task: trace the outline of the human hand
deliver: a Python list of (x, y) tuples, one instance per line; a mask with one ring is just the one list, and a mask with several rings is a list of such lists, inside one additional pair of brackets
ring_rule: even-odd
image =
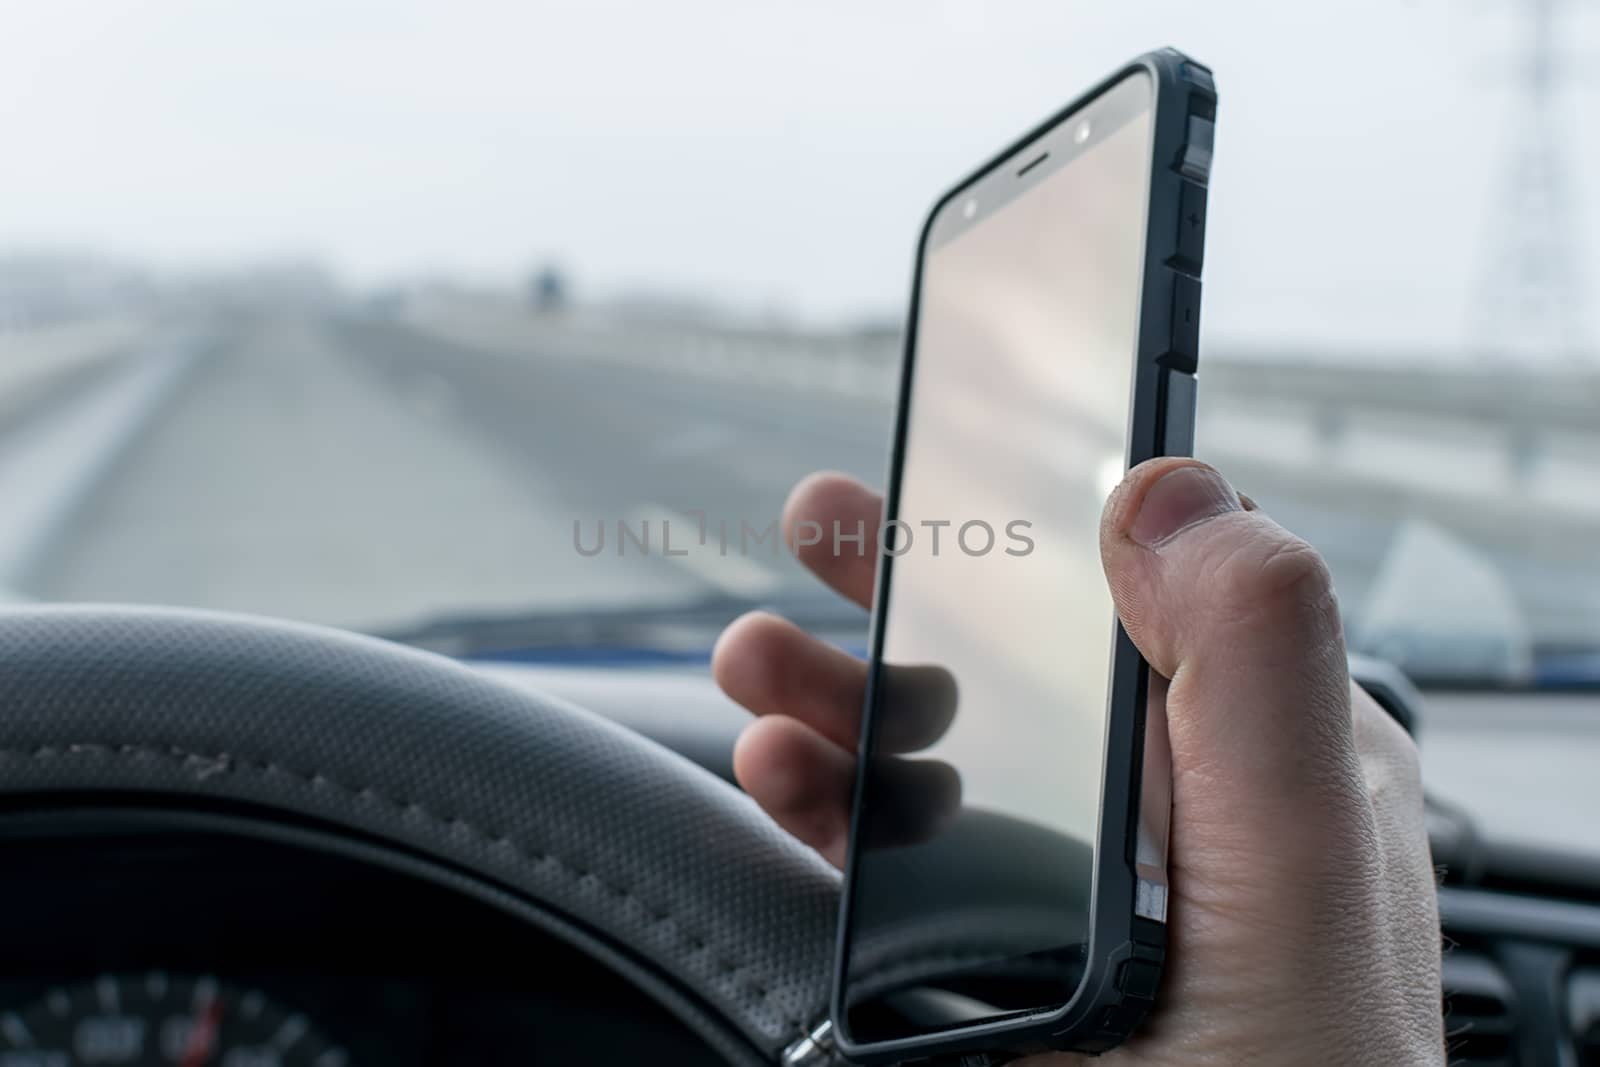
[[(1327, 569), (1314, 549), (1267, 518), (1209, 467), (1191, 460), (1160, 459), (1132, 470), (1106, 503), (1101, 528), (1102, 557), (1119, 618), (1156, 673), (1166, 680), (1173, 769), (1168, 966), (1155, 1011), (1130, 1041), (1103, 1059), (1130, 1064), (1278, 1064), (1427, 1065), (1444, 1063), (1437, 900), (1415, 747), (1401, 728), (1349, 679), (1341, 625)], [(836, 864), (843, 864), (866, 675), (866, 664), (773, 616), (755, 612), (729, 626), (712, 657), (714, 674), (728, 695), (756, 714), (735, 747), (735, 772), (744, 788), (783, 827)], [(805, 521), (877, 529), (882, 499), (846, 477), (826, 474), (806, 478), (791, 495), (782, 526), (789, 532)], [(878, 551), (834, 555), (826, 540), (794, 548), (802, 562), (843, 595), (863, 606), (870, 604)], [(1077, 1061), (1058, 1054), (1026, 1061), (1039, 1066)]]

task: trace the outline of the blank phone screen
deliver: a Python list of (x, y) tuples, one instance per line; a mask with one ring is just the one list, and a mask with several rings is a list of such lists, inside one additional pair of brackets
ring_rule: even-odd
[(876, 1043), (1060, 1006), (1071, 998), (1083, 974), (1101, 799), (1115, 617), (1100, 562), (1097, 533), (1103, 504), (1125, 470), (1150, 183), (1153, 85), (1136, 73), (1115, 84), (947, 201), (930, 222), (922, 252), (896, 500), (886, 528), (886, 578), (860, 815), (853, 844), (851, 899), (841, 995), (850, 1039)]

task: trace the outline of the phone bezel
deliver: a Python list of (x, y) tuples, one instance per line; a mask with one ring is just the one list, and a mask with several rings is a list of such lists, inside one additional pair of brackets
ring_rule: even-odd
[[(858, 774), (854, 789), (830, 1003), (835, 1043), (848, 1059), (869, 1064), (973, 1049), (1105, 1049), (1117, 1043), (1106, 1013), (1121, 1005), (1124, 964), (1135, 953), (1135, 944), (1164, 946), (1164, 923), (1135, 915), (1135, 892), (1139, 877), (1135, 860), (1148, 687), (1146, 665), (1119, 623), (1110, 620), (1115, 628), (1102, 762), (1102, 799), (1092, 867), (1088, 940), (1083, 978), (1067, 1002), (1051, 1008), (1007, 1014), (974, 1024), (885, 1041), (861, 1043), (851, 1037), (843, 1001), (864, 775)], [(1139, 57), (1074, 100), (946, 192), (929, 211), (918, 240), (901, 371), (884, 514), (885, 523), (897, 516), (925, 261), (936, 224), (959, 198), (968, 196), (1021, 155), (1031, 151), (1128, 78), (1144, 76), (1150, 80), (1150, 170), (1136, 349), (1129, 403), (1127, 465), (1188, 448), (1168, 441), (1165, 377), (1195, 369), (1173, 358), (1175, 273), (1199, 274), (1175, 268), (1169, 241), (1157, 238), (1157, 226), (1168, 225), (1175, 241), (1180, 221), (1179, 194), (1185, 180), (1204, 189), (1205, 176), (1179, 174), (1197, 105), (1212, 120), (1215, 100), (1208, 71), (1170, 48)], [(879, 559), (871, 620), (871, 657), (858, 758), (864, 759), (876, 705), (892, 558)], [(1187, 394), (1192, 420), (1193, 391)]]

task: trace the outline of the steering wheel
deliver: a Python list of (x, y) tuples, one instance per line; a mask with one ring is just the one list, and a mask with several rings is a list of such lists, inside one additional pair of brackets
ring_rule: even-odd
[(231, 825), (246, 833), (300, 835), (439, 882), (513, 912), (600, 959), (659, 1001), (734, 1063), (774, 1063), (825, 1017), (839, 879), (829, 865), (775, 827), (744, 794), (689, 761), (585, 710), (501, 683), (443, 657), (332, 629), (190, 610), (49, 606), (0, 609), (0, 821), (90, 799), (111, 804), (133, 798), (179, 812), (228, 811)]

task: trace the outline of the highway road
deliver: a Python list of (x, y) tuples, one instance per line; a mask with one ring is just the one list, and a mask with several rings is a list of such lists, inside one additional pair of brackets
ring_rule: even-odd
[[(107, 335), (119, 359), (75, 359), (86, 367), (19, 428), (0, 418), (0, 489), (9, 517), (0, 527), (0, 590), (45, 599), (165, 602), (254, 611), (357, 627), (403, 627), (437, 614), (678, 603), (713, 591), (744, 598), (782, 598), (813, 585), (771, 540), (737, 551), (741, 523), (758, 532), (777, 519), (787, 489), (808, 471), (830, 467), (882, 484), (892, 412), (892, 340), (873, 349), (874, 358), (801, 356), (780, 336), (543, 328), (528, 314), (469, 310), (447, 329), (437, 317), (364, 314), (340, 308), (217, 312)], [(1565, 511), (1525, 511), (1509, 491), (1470, 494), (1383, 479), (1412, 465), (1379, 463), (1370, 474), (1296, 452), (1281, 412), (1294, 389), (1252, 396), (1263, 376), (1234, 369), (1201, 405), (1200, 450), (1330, 558), (1353, 626), (1441, 599), (1445, 616), (1421, 618), (1428, 626), (1501, 613), (1508, 633), (1600, 633), (1600, 525), (1586, 493), (1551, 496)], [(652, 534), (647, 554), (631, 542), (618, 558), (618, 524)], [(730, 552), (718, 552), (720, 525), (729, 529)], [(1464, 606), (1439, 597), (1439, 590), (1459, 590)], [(665, 522), (675, 553), (662, 551)], [(709, 544), (697, 543), (703, 516)]]
[[(563, 353), (477, 351), (382, 320), (295, 314), (229, 317), (197, 329), (182, 382), (162, 395), (139, 432), (108, 444), (117, 451), (83, 488), (45, 550), (5, 581), (14, 591), (42, 599), (171, 603), (259, 612), (358, 627), (404, 626), (436, 613), (669, 603), (712, 592), (763, 598), (809, 581), (771, 539), (744, 554), (718, 551), (717, 524), (727, 522), (735, 545), (741, 520), (757, 531), (777, 520), (788, 487), (807, 471), (826, 466), (881, 480), (888, 430), (886, 402), (810, 404), (805, 394), (735, 382), (711, 388), (649, 364), (592, 364)], [(618, 558), (617, 523), (653, 537), (648, 554), (631, 542)], [(670, 523), (674, 550), (693, 548), (686, 557), (663, 552), (662, 523)], [(603, 524), (607, 549), (589, 558), (575, 544), (592, 549)], [(696, 545), (700, 512), (708, 519), (708, 545)]]

